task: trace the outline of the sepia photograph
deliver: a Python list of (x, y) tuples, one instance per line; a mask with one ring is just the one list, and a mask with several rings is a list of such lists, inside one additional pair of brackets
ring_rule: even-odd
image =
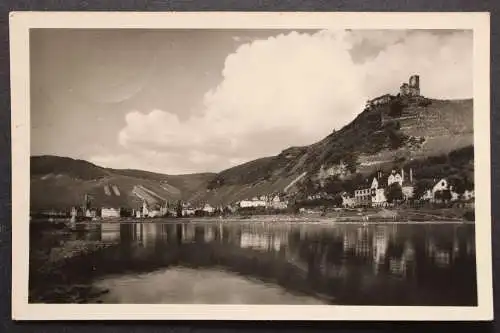
[(305, 16), (279, 14), (209, 13), (139, 15), (58, 13), (15, 13), (11, 19), (11, 53), (13, 73), (13, 223), (13, 308), (24, 319), (112, 319), (240, 319), (363, 320), (367, 319), (492, 320), (489, 130), (489, 15), (475, 14), (392, 14), (393, 26), (388, 25), (386, 16), (373, 13), (373, 21), (364, 25), (353, 15), (334, 13)]

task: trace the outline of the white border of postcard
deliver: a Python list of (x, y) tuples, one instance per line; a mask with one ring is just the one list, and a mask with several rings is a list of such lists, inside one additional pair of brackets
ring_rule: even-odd
[[(12, 115), (12, 314), (15, 320), (258, 320), (441, 320), (461, 321), (493, 319), (490, 188), (490, 98), (489, 94), (490, 80), (490, 22), (489, 13), (271, 13), (215, 12), (207, 13), (187, 12), (183, 13), (67, 12), (12, 12), (10, 16), (10, 40)], [(475, 175), (476, 196), (476, 242), (478, 307), (376, 306), (288, 305), (177, 305), (173, 304), (155, 305), (125, 304), (28, 304), (29, 202), (30, 177), (29, 166), (30, 149), (29, 32), (30, 28), (169, 29), (390, 29), (474, 29), (474, 119)]]

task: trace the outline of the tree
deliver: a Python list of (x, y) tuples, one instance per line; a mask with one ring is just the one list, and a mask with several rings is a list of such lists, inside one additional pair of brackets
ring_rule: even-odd
[(416, 182), (414, 190), (414, 196), (416, 199), (420, 199), (425, 193), (426, 191), (432, 187), (433, 183), (431, 180), (425, 179), (421, 179)]
[(339, 176), (334, 176), (328, 178), (325, 183), (324, 190), (326, 193), (331, 194), (336, 194), (343, 191), (343, 182), (337, 177)]
[(291, 204), (291, 209), (293, 214), (298, 214), (300, 210), (296, 199), (294, 199), (292, 205)]
[(406, 138), (406, 137), (403, 133), (398, 130), (392, 130), (394, 131), (389, 131), (388, 135), (390, 148), (393, 149), (397, 149), (403, 146), (405, 142)]
[(178, 218), (181, 217), (182, 217), (182, 204), (180, 200), (177, 202), (176, 213), (176, 214)]
[(437, 201), (442, 201), (443, 199), (443, 194), (442, 190), (439, 190), (435, 192), (434, 195), (434, 199)]
[(401, 117), (404, 106), (399, 99), (394, 99), (390, 104), (390, 110), (388, 114), (391, 117)]
[(451, 192), (450, 190), (443, 190), (442, 193), (442, 199), (444, 202), (448, 202), (450, 201), (452, 197)]
[(300, 185), (300, 192), (302, 192), (302, 194), (306, 196), (314, 193), (316, 189), (316, 187), (311, 178), (310, 177), (306, 177), (302, 183)]
[(355, 173), (357, 169), (358, 166), (358, 162), (356, 154), (353, 152), (348, 152), (344, 157), (344, 163), (346, 164), (347, 168), (350, 173)]
[(452, 197), (451, 192), (450, 190), (438, 190), (440, 191), (436, 191), (434, 195), (434, 199), (437, 201), (446, 202), (450, 201)]
[(459, 164), (457, 165), (465, 164), (469, 162), (474, 160), (474, 147), (472, 146), (469, 146), (453, 151), (448, 154), (449, 159), (452, 164)]
[(338, 194), (334, 196), (333, 201), (334, 206), (339, 207), (341, 207), (343, 203), (343, 200), (341, 195)]
[(467, 185), (466, 186), (466, 181), (465, 179), (458, 176), (453, 176), (449, 178), (449, 182), (455, 192), (461, 196), (465, 192)]
[(391, 203), (402, 200), (403, 198), (403, 194), (401, 186), (397, 183), (393, 183), (384, 190), (384, 193), (386, 198), (389, 203)]
[(396, 121), (391, 121), (384, 125), (384, 130), (386, 137), (388, 140), (389, 148), (393, 149), (394, 150), (399, 148), (403, 146), (406, 142), (408, 138), (405, 134), (401, 132), (400, 127), (400, 123)]

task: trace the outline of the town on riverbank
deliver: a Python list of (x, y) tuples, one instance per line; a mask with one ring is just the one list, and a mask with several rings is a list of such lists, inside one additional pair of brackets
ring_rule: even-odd
[[(191, 221), (222, 221), (229, 222), (248, 221), (271, 222), (360, 222), (364, 223), (377, 222), (445, 222), (474, 221), (474, 205), (475, 199), (474, 190), (463, 187), (461, 190), (445, 178), (439, 180), (430, 189), (422, 189), (413, 180), (411, 168), (409, 179), (405, 180), (404, 169), (398, 172), (394, 170), (385, 178), (380, 172), (373, 178), (369, 187), (358, 187), (351, 197), (347, 191), (332, 194), (325, 191), (307, 195), (297, 195), (291, 196), (284, 193), (275, 193), (238, 201), (232, 204), (215, 206), (205, 203), (197, 205), (188, 201), (165, 202), (161, 204), (150, 205), (145, 199), (140, 207), (135, 208), (125, 207), (92, 207), (92, 198), (86, 194), (81, 207), (74, 206), (67, 210), (34, 212), (30, 215), (31, 221), (68, 221), (72, 223), (131, 222), (178, 222), (180, 218)], [(383, 184), (384, 179), (387, 185)]]
[(221, 219), (227, 221), (253, 220), (264, 221), (305, 221), (310, 220), (328, 222), (375, 222), (470, 221), (474, 221), (474, 208), (475, 196), (473, 188), (453, 185), (451, 181), (445, 178), (438, 180), (429, 188), (422, 188), (420, 183), (414, 182), (412, 168), (409, 172), (409, 179), (405, 179), (404, 169), (398, 171), (394, 170), (385, 177), (380, 171), (373, 178), (369, 186), (358, 186), (352, 196), (347, 192), (328, 193), (324, 191), (305, 196), (296, 193), (292, 196), (285, 193), (275, 193), (238, 201), (231, 204), (214, 206), (209, 203), (195, 204), (188, 201), (165, 202), (161, 204), (151, 205), (144, 199), (141, 207), (134, 208), (126, 207), (92, 207), (92, 197), (86, 194), (81, 207), (74, 206), (67, 210), (54, 210), (34, 212), (29, 216), (33, 220), (68, 220), (73, 223), (80, 222), (99, 222), (154, 221), (158, 219)]
[[(368, 161), (360, 162), (360, 153), (353, 152), (345, 147), (360, 145), (356, 138), (365, 134), (359, 131), (351, 135), (343, 134), (334, 135), (340, 138), (330, 153), (331, 161), (323, 161), (318, 165), (295, 172), (291, 178), (283, 177), (271, 181), (271, 176), (264, 171), (243, 169), (238, 172), (238, 181), (231, 183), (231, 177), (223, 172), (214, 176), (193, 193), (186, 194), (171, 185), (162, 177), (147, 175), (151, 181), (148, 186), (136, 184), (127, 191), (112, 183), (106, 181), (92, 191), (87, 188), (69, 197), (77, 197), (85, 193), (80, 200), (81, 205), (74, 205), (75, 200), (61, 200), (57, 209), (33, 210), (30, 215), (31, 220), (61, 220), (69, 219), (71, 223), (83, 222), (152, 221), (158, 219), (222, 219), (229, 222), (242, 220), (293, 221), (317, 220), (335, 222), (367, 222), (474, 221), (475, 194), (474, 187), (474, 147), (470, 144), (445, 154), (416, 158), (411, 155), (394, 155), (393, 161), (385, 161), (376, 156), (378, 167), (370, 169)], [(435, 140), (435, 133), (428, 137), (402, 135), (400, 127), (415, 127), (415, 121), (419, 123), (422, 110), (433, 102), (420, 94), (420, 75), (412, 75), (408, 82), (403, 83), (397, 96), (385, 94), (368, 101), (362, 114), (367, 117), (367, 127), (374, 134), (364, 144), (379, 152), (385, 149), (408, 153), (429, 145), (428, 139)], [(285, 159), (294, 157), (295, 147), (281, 153)], [(62, 176), (49, 173), (40, 178), (41, 182)], [(98, 177), (90, 172), (92, 181), (98, 185), (103, 174)], [(223, 186), (238, 187), (234, 192), (225, 192)], [(84, 164), (83, 169), (96, 170), (100, 167)], [(440, 117), (427, 115), (433, 122)], [(135, 171), (122, 174), (128, 176), (139, 173)], [(368, 121), (372, 118), (376, 120), (377, 127)], [(377, 136), (382, 134), (384, 140), (378, 142)], [(247, 173), (255, 175), (245, 179)], [(313, 155), (310, 160), (318, 161)], [(61, 192), (56, 189), (55, 196)]]

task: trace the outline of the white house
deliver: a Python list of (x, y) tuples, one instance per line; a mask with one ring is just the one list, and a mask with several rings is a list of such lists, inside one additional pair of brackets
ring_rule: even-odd
[(156, 209), (153, 209), (148, 212), (148, 217), (160, 217), (161, 215), (161, 214), (160, 210)]
[(278, 195), (275, 195), (272, 199), (268, 201), (267, 205), (272, 208), (275, 209), (286, 209), (287, 207), (287, 203), (286, 201), (282, 201)]
[(431, 191), (434, 196), (436, 192), (440, 191), (449, 190), (449, 185), (447, 179), (444, 178), (435, 183)]
[(450, 191), (451, 197), (450, 201), (455, 201), (459, 199), (459, 195), (453, 190), (453, 186), (451, 186), (446, 178), (444, 178), (440, 180), (432, 187), (431, 194), (432, 195), (431, 200), (435, 200), (436, 193), (442, 191)]
[(345, 208), (351, 208), (355, 206), (356, 205), (356, 201), (355, 198), (351, 197), (350, 198), (346, 192), (344, 192), (341, 194), (342, 202), (342, 206)]
[(414, 194), (413, 177), (413, 171), (410, 167), (409, 174), (409, 179), (405, 179), (405, 174), (404, 169), (401, 169), (401, 172), (399, 173), (394, 170), (393, 169), (391, 173), (389, 176), (387, 182), (387, 186), (389, 186), (395, 183), (399, 184), (401, 186), (403, 197), (406, 200), (413, 198)]
[(379, 184), (377, 177), (374, 177), (370, 188), (372, 197), (371, 196), (372, 205), (375, 206), (383, 206), (386, 204), (387, 200), (385, 196), (384, 189), (385, 188), (380, 187)]
[(85, 213), (85, 216), (89, 218), (95, 218), (96, 216), (96, 212), (95, 210), (87, 209)]
[(475, 198), (475, 195), (474, 190), (465, 190), (462, 196), (464, 200), (470, 200)]
[(371, 205), (371, 188), (361, 188), (354, 191), (354, 197), (357, 205), (362, 206)]
[(104, 218), (115, 218), (120, 217), (120, 209), (118, 208), (102, 208), (101, 211), (101, 217)]
[(215, 208), (211, 206), (211, 205), (207, 203), (208, 204), (205, 204), (202, 210), (205, 212), (210, 214), (215, 212)]
[(241, 200), (240, 202), (240, 206), (241, 208), (254, 207), (266, 207), (267, 203), (266, 200), (262, 200), (256, 197), (255, 197), (250, 200)]
[(185, 216), (194, 216), (195, 214), (195, 209), (191, 207), (183, 207), (182, 210), (182, 215)]
[(398, 183), (401, 187), (403, 184), (404, 174), (404, 170), (401, 171), (401, 174), (396, 172), (397, 171), (393, 170), (392, 171), (388, 178), (387, 182), (387, 186), (389, 186), (395, 183)]

